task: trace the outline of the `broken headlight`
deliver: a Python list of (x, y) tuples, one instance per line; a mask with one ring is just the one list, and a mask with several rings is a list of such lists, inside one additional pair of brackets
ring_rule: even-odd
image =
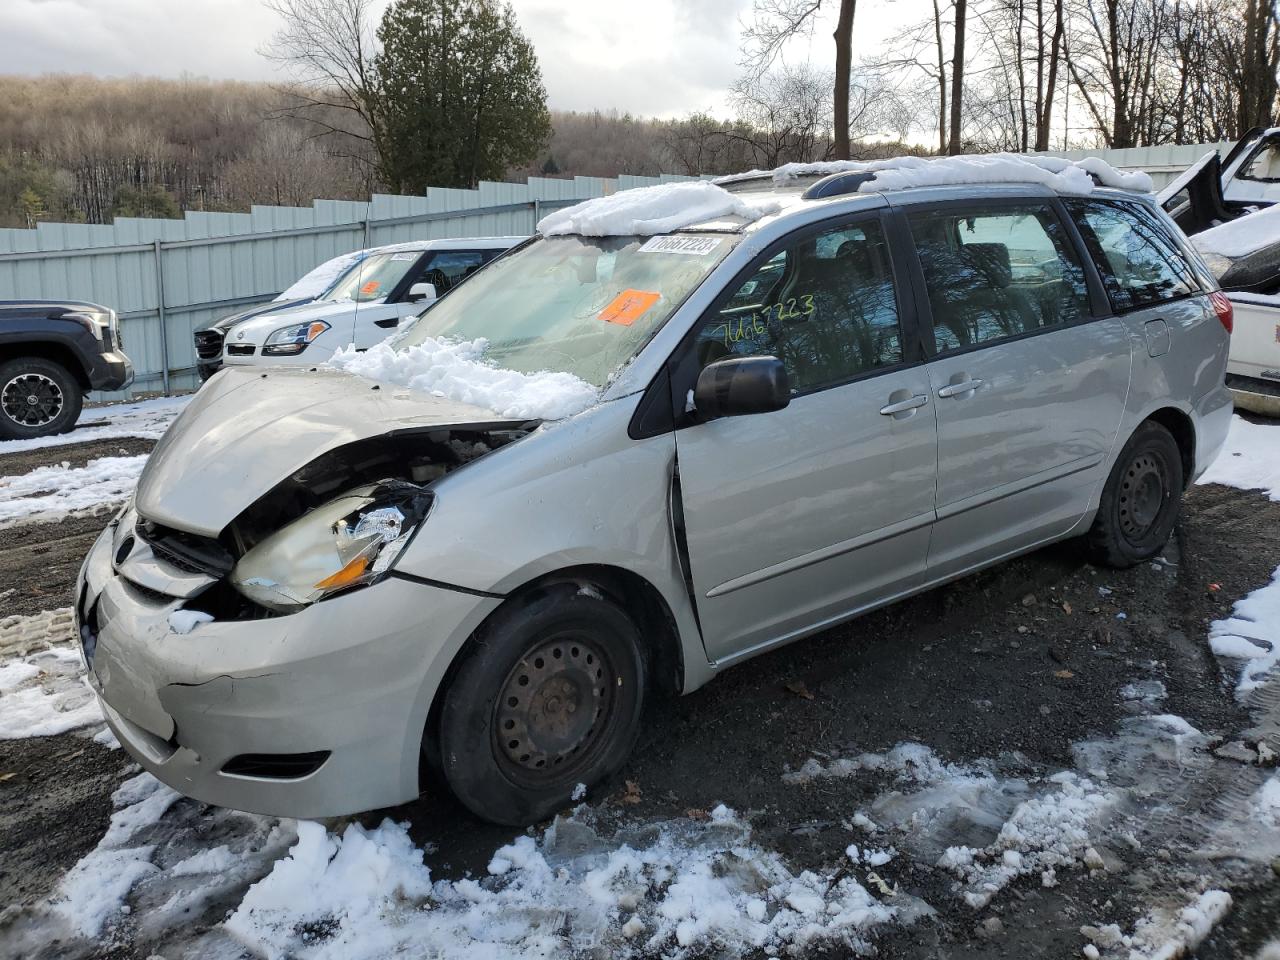
[(334, 593), (375, 582), (385, 575), (430, 509), (431, 495), (420, 486), (397, 479), (358, 487), (302, 516), (255, 545), (238, 561), (229, 576), (231, 584), (247, 598), (272, 610), (288, 614)]

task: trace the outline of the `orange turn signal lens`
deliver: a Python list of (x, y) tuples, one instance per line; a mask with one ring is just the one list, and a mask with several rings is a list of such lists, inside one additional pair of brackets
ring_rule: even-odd
[(368, 568), (370, 558), (361, 556), (354, 559), (337, 572), (315, 584), (316, 588), (324, 590), (336, 589), (350, 585), (358, 581)]
[(312, 341), (322, 333), (329, 328), (329, 324), (322, 321), (313, 321), (308, 328), (306, 338), (306, 342), (310, 343)]

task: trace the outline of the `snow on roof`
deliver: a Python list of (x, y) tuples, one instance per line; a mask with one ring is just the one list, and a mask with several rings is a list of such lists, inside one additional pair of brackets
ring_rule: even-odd
[(1151, 192), (1154, 184), (1144, 172), (1120, 172), (1097, 156), (1075, 161), (1046, 155), (996, 153), (927, 158), (910, 156), (868, 161), (835, 161), (785, 164), (771, 171), (754, 171), (717, 180), (718, 185), (771, 176), (776, 185), (798, 178), (850, 172), (873, 174), (873, 178), (858, 187), (858, 192), (871, 193), (931, 186), (991, 183), (1036, 183), (1064, 193), (1087, 194), (1095, 189), (1094, 177), (1103, 186), (1139, 192)]
[(734, 216), (747, 223), (781, 210), (781, 203), (772, 199), (746, 199), (708, 181), (688, 181), (627, 190), (605, 197), (591, 199), (548, 215), (539, 221), (537, 229), (544, 236), (573, 234), (585, 236), (647, 236), (665, 234), (692, 225)]
[(1194, 235), (1190, 238), (1194, 246), (1203, 254), (1234, 258), (1244, 257), (1280, 242), (1280, 203), (1210, 228)]

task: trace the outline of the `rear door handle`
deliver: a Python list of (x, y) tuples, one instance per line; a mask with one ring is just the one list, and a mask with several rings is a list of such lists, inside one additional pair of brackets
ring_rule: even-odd
[(956, 383), (949, 384), (941, 388), (937, 391), (937, 395), (941, 398), (950, 398), (960, 396), (974, 391), (984, 384), (983, 379), (972, 379)]
[(880, 409), (879, 414), (886, 416), (891, 416), (913, 410), (927, 404), (928, 400), (927, 395), (914, 395), (905, 399), (887, 404)]

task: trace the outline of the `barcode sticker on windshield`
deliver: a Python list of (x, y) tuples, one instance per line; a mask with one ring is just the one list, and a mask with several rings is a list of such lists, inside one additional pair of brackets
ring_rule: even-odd
[(719, 247), (720, 238), (672, 235), (672, 236), (654, 236), (640, 247), (639, 252), (658, 253), (667, 253), (704, 256), (712, 253)]
[(598, 319), (624, 326), (630, 326), (638, 319), (655, 303), (660, 299), (661, 293), (630, 289), (622, 291), (607, 307), (598, 314)]
[(392, 255), (391, 260), (394, 261), (410, 261), (415, 260), (421, 255), (416, 252), (409, 252), (407, 253), (396, 253)]

